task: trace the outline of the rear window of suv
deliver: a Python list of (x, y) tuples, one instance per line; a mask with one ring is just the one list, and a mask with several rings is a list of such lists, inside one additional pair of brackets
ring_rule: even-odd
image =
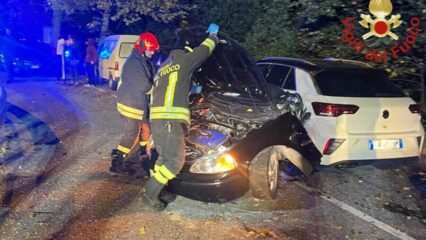
[(327, 96), (348, 97), (405, 97), (401, 89), (394, 84), (391, 80), (389, 80), (385, 71), (377, 69), (357, 68), (339, 68), (337, 69), (325, 69), (315, 75), (316, 82), (322, 94)]

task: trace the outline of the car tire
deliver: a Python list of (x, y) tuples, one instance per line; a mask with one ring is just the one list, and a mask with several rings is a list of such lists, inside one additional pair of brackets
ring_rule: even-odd
[(114, 81), (111, 75), (109, 78), (108, 84), (109, 82), (109, 86), (111, 90), (116, 91), (117, 89), (118, 84), (117, 81)]
[(278, 156), (275, 152), (273, 148), (268, 148), (263, 150), (255, 157), (251, 163), (249, 170), (249, 175), (250, 189), (253, 196), (260, 199), (265, 199), (270, 200), (275, 199), (277, 192), (278, 188), (279, 168), (279, 161)]

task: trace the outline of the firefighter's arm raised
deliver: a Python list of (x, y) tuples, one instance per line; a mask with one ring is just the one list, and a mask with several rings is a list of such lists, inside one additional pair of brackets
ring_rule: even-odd
[(193, 49), (186, 49), (190, 51), (187, 54), (187, 61), (190, 65), (191, 66), (191, 70), (194, 70), (200, 66), (211, 54), (219, 41), (219, 37), (218, 39), (217, 34), (219, 27), (215, 24), (210, 24), (209, 29), (206, 31), (211, 34), (197, 47)]

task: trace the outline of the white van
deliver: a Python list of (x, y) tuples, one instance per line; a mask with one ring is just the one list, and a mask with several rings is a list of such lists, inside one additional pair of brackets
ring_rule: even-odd
[(98, 52), (99, 63), (98, 68), (99, 72), (99, 76), (101, 80), (108, 81), (109, 86), (112, 90), (116, 90), (119, 79), (120, 81), (122, 67), (127, 58), (130, 54), (133, 48), (134, 44), (137, 40), (139, 36), (137, 35), (112, 35), (107, 37), (99, 43)]

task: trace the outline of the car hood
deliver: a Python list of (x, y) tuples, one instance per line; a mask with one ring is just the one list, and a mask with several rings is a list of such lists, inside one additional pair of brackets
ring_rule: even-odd
[[(220, 32), (218, 34), (220, 41), (211, 55), (194, 74), (193, 79), (194, 83), (203, 86), (203, 95), (208, 96), (212, 94), (226, 98), (232, 102), (239, 103), (250, 107), (249, 111), (257, 112), (258, 107), (260, 112), (264, 111), (265, 106), (269, 109), (273, 106), (273, 102), (264, 78), (259, 70), (253, 57), (237, 42), (225, 34)], [(197, 47), (208, 35), (203, 29), (193, 28), (177, 41), (189, 43), (190, 47)]]

